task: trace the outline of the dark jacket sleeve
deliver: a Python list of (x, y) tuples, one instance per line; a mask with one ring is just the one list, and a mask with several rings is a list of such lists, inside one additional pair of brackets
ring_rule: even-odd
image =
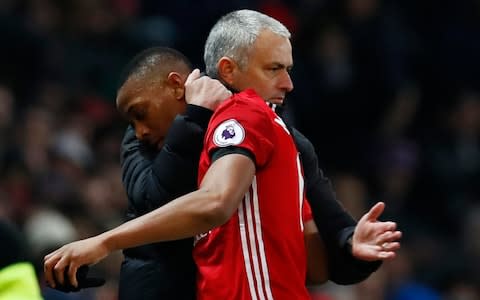
[(172, 125), (168, 132), (162, 149), (153, 149), (136, 139), (134, 129), (129, 125), (122, 142), (121, 153), (122, 178), (129, 200), (129, 209), (132, 217), (140, 215), (159, 207), (173, 199), (196, 189), (199, 158), (202, 147), (205, 130), (212, 114), (210, 110), (198, 106), (188, 105), (185, 114), (176, 116)]
[(292, 127), (292, 132), (300, 155), (304, 171), (306, 185), (306, 194), (312, 210), (314, 220), (325, 243), (328, 257), (328, 261), (329, 279), (338, 284), (353, 284), (364, 280), (380, 266), (381, 262), (368, 262), (359, 260), (353, 257), (347, 245), (348, 238), (353, 234), (356, 225), (356, 221), (351, 216), (337, 200), (330, 182), (323, 174), (322, 170), (318, 167), (318, 159), (313, 146), (310, 141), (297, 130)]

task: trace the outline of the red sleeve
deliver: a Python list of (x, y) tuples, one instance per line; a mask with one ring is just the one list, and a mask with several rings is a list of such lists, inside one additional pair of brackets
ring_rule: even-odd
[(236, 94), (225, 102), (217, 109), (209, 123), (205, 140), (205, 148), (210, 155), (214, 149), (231, 146), (240, 147), (250, 151), (255, 157), (255, 162), (257, 167), (262, 167), (267, 163), (273, 150), (274, 140), (272, 122), (269, 120), (268, 107), (262, 99), (251, 90), (249, 90)]
[(302, 210), (302, 216), (303, 222), (304, 224), (313, 219), (313, 215), (312, 214), (310, 205), (307, 199), (304, 196), (304, 200)]

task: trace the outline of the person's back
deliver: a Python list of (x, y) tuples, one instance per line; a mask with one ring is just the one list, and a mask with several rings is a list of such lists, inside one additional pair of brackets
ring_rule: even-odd
[(218, 108), (212, 117), (207, 132), (199, 170), (199, 182), (213, 160), (223, 155), (245, 151), (251, 155), (256, 167), (256, 173), (251, 186), (241, 203), (236, 213), (223, 225), (197, 237), (194, 249), (194, 256), (199, 272), (197, 280), (198, 299), (309, 299), (305, 286), (306, 274), (306, 261), (303, 230), (304, 218), (311, 219), (308, 203), (304, 201), (303, 186), (303, 179), (297, 151), (292, 138), (283, 122), (253, 90), (247, 90), (234, 96)]

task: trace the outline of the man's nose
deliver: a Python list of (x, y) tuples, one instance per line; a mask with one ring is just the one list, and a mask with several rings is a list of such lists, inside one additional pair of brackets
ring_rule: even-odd
[(283, 75), (282, 73), (282, 77), (279, 84), (281, 89), (286, 90), (284, 91), (288, 92), (292, 91), (294, 87), (290, 75), (286, 70)]
[(135, 128), (136, 138), (139, 140), (143, 141), (147, 139), (149, 135), (149, 131), (148, 127), (142, 125), (136, 124)]

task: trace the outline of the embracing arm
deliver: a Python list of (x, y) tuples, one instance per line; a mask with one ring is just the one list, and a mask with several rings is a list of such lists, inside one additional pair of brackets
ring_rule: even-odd
[(116, 228), (91, 238), (79, 241), (66, 245), (45, 257), (44, 269), (46, 279), (49, 285), (55, 287), (55, 277), (61, 285), (64, 281), (63, 273), (68, 269), (68, 278), (73, 285), (77, 286), (75, 275), (79, 266), (96, 263), (113, 251), (154, 242), (180, 239), (193, 236), (207, 231), (226, 222), (234, 212), (251, 183), (255, 172), (255, 167), (253, 161), (245, 155), (237, 154), (232, 154), (221, 157), (212, 164), (201, 183), (199, 190), (181, 197), (149, 213), (123, 224)]
[(326, 249), (317, 227), (313, 220), (310, 220), (305, 223), (304, 228), (304, 233), (305, 245), (307, 257), (307, 285), (313, 284), (315, 285), (319, 284), (324, 283), (328, 280), (328, 265)]

